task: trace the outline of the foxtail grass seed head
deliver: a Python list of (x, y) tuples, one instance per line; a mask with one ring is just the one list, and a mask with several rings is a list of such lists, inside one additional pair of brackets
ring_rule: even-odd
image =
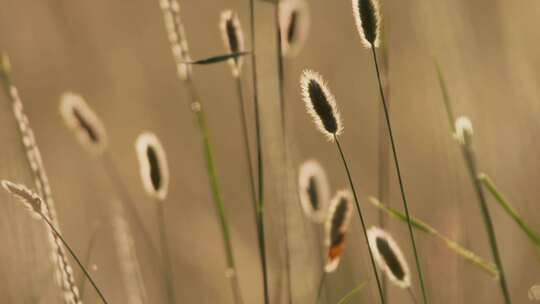
[(328, 273), (335, 271), (339, 264), (340, 259), (344, 249), (346, 233), (352, 216), (352, 196), (350, 192), (346, 190), (342, 190), (337, 192), (331, 202), (330, 209), (325, 225), (325, 245), (327, 246), (328, 250), (324, 271)]
[(380, 43), (380, 10), (378, 0), (352, 0), (352, 4), (353, 14), (358, 32), (361, 38), (362, 43), (366, 48), (379, 47)]
[(97, 154), (101, 154), (105, 149), (107, 145), (107, 138), (104, 126), (101, 121), (92, 109), (88, 105), (85, 101), (82, 96), (71, 92), (67, 92), (62, 95), (60, 105), (60, 112), (62, 117), (68, 128), (72, 130), (81, 144), (90, 151)]
[(33, 218), (40, 219), (42, 215), (43, 202), (41, 198), (34, 192), (29, 189), (25, 186), (21, 184), (17, 184), (6, 180), (2, 180), (1, 183), (3, 188), (22, 202), (27, 208), (31, 213)]
[(167, 195), (169, 179), (169, 174), (167, 161), (165, 152), (158, 138), (152, 133), (146, 132), (138, 136), (136, 143), (136, 150), (138, 158), (143, 186), (146, 192), (151, 196), (161, 201), (165, 199)]
[(300, 166), (298, 179), (300, 200), (303, 210), (307, 217), (309, 219), (316, 223), (322, 223), (326, 218), (328, 211), (328, 207), (330, 200), (330, 189), (326, 175), (322, 166), (314, 158), (306, 161)]
[[(231, 10), (226, 10), (221, 13), (220, 24), (220, 28), (222, 36), (223, 41), (226, 48), (229, 53), (235, 53), (244, 52), (245, 50), (243, 31), (237, 14)], [(240, 75), (243, 62), (243, 58), (241, 56), (229, 59), (228, 61), (232, 69), (232, 72), (235, 77), (239, 77)]]
[(306, 41), (309, 33), (310, 23), (310, 17), (308, 3), (304, 0), (286, 0), (279, 2), (279, 17), (282, 51), (283, 56), (287, 58), (293, 58), (300, 52)]
[(375, 260), (380, 269), (382, 269), (394, 284), (401, 288), (406, 288), (410, 287), (411, 283), (410, 273), (408, 265), (401, 250), (390, 234), (380, 228), (372, 227), (367, 231), (368, 237), (369, 245), (374, 255)]
[(471, 121), (468, 117), (464, 116), (461, 116), (456, 119), (455, 124), (455, 135), (454, 135), (456, 139), (460, 144), (465, 145), (472, 136), (473, 134), (473, 126)]
[(189, 80), (192, 73), (191, 65), (186, 63), (187, 62), (191, 61), (189, 53), (189, 50), (185, 32), (180, 15), (180, 6), (177, 0), (160, 0), (160, 5), (162, 12), (167, 33), (174, 59), (176, 64), (178, 77), (182, 80)]
[(301, 77), (301, 86), (303, 98), (307, 111), (312, 118), (319, 129), (329, 140), (333, 140), (335, 136), (341, 135), (343, 128), (340, 115), (338, 111), (335, 99), (326, 84), (321, 75), (316, 72), (305, 69)]

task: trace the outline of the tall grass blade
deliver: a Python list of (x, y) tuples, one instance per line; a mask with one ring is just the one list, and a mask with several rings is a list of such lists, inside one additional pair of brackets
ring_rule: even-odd
[(219, 55), (207, 58), (195, 60), (193, 61), (185, 61), (183, 62), (187, 64), (198, 65), (205, 65), (219, 63), (244, 56), (248, 55), (251, 53), (249, 52), (244, 51), (242, 52), (238, 52), (229, 54)]
[[(494, 279), (498, 279), (498, 271), (496, 266), (486, 261), (473, 252), (463, 247), (463, 246), (444, 235), (428, 224), (421, 220), (411, 216), (411, 224), (416, 229), (431, 235), (443, 242), (447, 247), (449, 249), (468, 262), (484, 271)], [(382, 203), (374, 197), (369, 197), (368, 200), (371, 204), (391, 217), (399, 220), (406, 224), (407, 222), (407, 216), (401, 212), (389, 207)]]
[(478, 178), (499, 204), (506, 212), (516, 223), (529, 239), (537, 249), (540, 249), (540, 237), (533, 229), (529, 227), (525, 221), (517, 212), (504, 196), (502, 195), (488, 175), (484, 173), (480, 173)]

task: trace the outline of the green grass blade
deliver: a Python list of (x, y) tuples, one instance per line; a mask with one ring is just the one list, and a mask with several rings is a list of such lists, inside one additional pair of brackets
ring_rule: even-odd
[[(414, 217), (410, 217), (411, 224), (414, 228), (429, 234), (444, 242), (447, 247), (448, 248), (467, 261), (483, 270), (493, 278), (498, 278), (499, 273), (495, 265), (485, 260), (473, 252), (467, 249), (458, 243), (445, 236), (432, 227), (428, 224)], [(406, 224), (407, 223), (407, 219), (406, 215), (398, 211), (383, 204), (373, 197), (369, 197), (368, 201), (373, 205), (387, 214), (391, 217), (397, 219)]]
[(454, 128), (455, 116), (452, 106), (450, 96), (448, 91), (448, 87), (444, 78), (443, 74), (442, 69), (438, 62), (435, 59), (435, 66), (436, 68), (438, 81), (440, 86), (447, 116), (448, 116), (448, 121), (450, 125), (451, 130), (454, 132)]
[(517, 224), (521, 229), (527, 236), (532, 243), (540, 250), (540, 237), (534, 230), (530, 228), (509, 202), (504, 198), (491, 179), (484, 173), (480, 173), (478, 177), (480, 181), (488, 191), (492, 194), (495, 199), (499, 204), (506, 212)]
[(363, 282), (350, 291), (341, 299), (339, 301), (337, 304), (345, 304), (349, 302), (353, 296), (360, 292), (364, 287), (366, 284), (366, 282)]

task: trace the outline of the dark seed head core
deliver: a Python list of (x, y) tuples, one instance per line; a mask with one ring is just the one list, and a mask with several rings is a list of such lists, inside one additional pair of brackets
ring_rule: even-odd
[[(232, 17), (229, 19), (227, 19), (226, 24), (226, 31), (231, 51), (231, 53), (235, 53), (239, 52), (239, 41), (237, 35), (237, 30), (233, 21)], [(238, 58), (234, 58), (234, 61), (237, 62)]]
[(153, 187), (158, 192), (161, 186), (161, 177), (160, 166), (156, 152), (153, 147), (149, 146), (148, 146), (146, 151), (147, 157), (150, 167), (150, 176)]
[(319, 201), (317, 182), (315, 178), (310, 176), (307, 191), (312, 208), (316, 211), (319, 209), (320, 202)]
[(363, 31), (366, 38), (373, 46), (377, 38), (377, 19), (375, 7), (373, 0), (358, 0), (358, 5), (357, 9), (359, 10), (359, 14), (362, 22)]
[(377, 249), (380, 253), (384, 259), (386, 264), (394, 275), (400, 281), (404, 279), (405, 275), (404, 269), (401, 264), (396, 255), (390, 246), (387, 240), (379, 237), (376, 240)]
[(85, 119), (77, 109), (73, 108), (72, 112), (78, 123), (81, 128), (85, 131), (89, 138), (93, 143), (97, 143), (99, 141), (99, 137), (97, 133), (93, 128)]
[(338, 130), (338, 124), (331, 105), (329, 101), (322, 88), (318, 82), (314, 80), (310, 80), (308, 87), (309, 96), (314, 109), (317, 114), (321, 120), (324, 126), (325, 130), (332, 134), (336, 134)]
[(336, 208), (334, 212), (331, 225), (330, 246), (331, 247), (338, 245), (343, 242), (344, 238), (344, 234), (340, 229), (345, 221), (348, 210), (348, 204), (346, 198), (341, 198), (339, 203)]
[(297, 29), (297, 25), (298, 13), (296, 10), (291, 13), (291, 15), (290, 20), (287, 32), (287, 42), (290, 44), (294, 43), (296, 39)]

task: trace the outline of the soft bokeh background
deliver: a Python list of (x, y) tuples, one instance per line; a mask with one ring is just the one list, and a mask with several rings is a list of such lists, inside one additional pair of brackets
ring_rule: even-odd
[[(186, 89), (177, 79), (157, 1), (58, 1), (0, 0), (0, 48), (10, 54), (15, 79), (40, 146), (51, 181), (63, 232), (76, 251), (84, 255), (96, 226), (96, 245), (90, 259), (98, 268), (93, 274), (112, 304), (126, 302), (110, 222), (110, 202), (117, 194), (99, 161), (84, 151), (64, 126), (58, 111), (59, 96), (67, 90), (81, 93), (106, 124), (110, 142), (110, 153), (135, 201), (139, 213), (153, 239), (153, 245), (146, 244), (139, 225), (133, 227), (150, 303), (164, 303), (164, 288), (152, 247), (158, 243), (154, 203), (144, 195), (138, 174), (133, 140), (144, 130), (153, 130), (161, 139), (169, 156), (171, 184), (166, 214), (178, 296), (182, 303), (233, 303), (224, 273), (225, 263), (219, 230), (207, 184), (198, 131), (188, 107)], [(386, 37), (388, 41), (392, 115), (411, 211), (487, 259), (491, 257), (477, 203), (457, 145), (451, 136), (435, 74), (434, 57), (444, 69), (456, 111), (471, 118), (475, 127), (474, 143), (482, 170), (486, 171), (532, 227), (540, 232), (538, 200), (540, 119), (539, 80), (540, 61), (539, 2), (532, 0), (383, 1)], [(289, 140), (292, 144), (292, 169), (305, 158), (316, 157), (326, 167), (333, 191), (347, 186), (334, 146), (315, 130), (301, 104), (297, 79), (306, 66), (319, 71), (327, 78), (340, 106), (346, 127), (342, 139), (362, 200), (377, 192), (379, 101), (370, 53), (361, 47), (352, 17), (350, 1), (309, 1), (312, 25), (307, 43), (297, 58), (284, 61)], [(288, 303), (289, 285), (293, 303), (312, 303), (320, 275), (315, 227), (303, 221), (297, 201), (283, 186), (278, 129), (275, 42), (272, 5), (260, 1), (256, 7), (258, 57), (267, 179), (267, 219), (272, 303)], [(245, 303), (261, 303), (261, 284), (253, 214), (249, 196), (235, 91), (228, 64), (195, 68), (195, 81), (205, 105), (224, 199), (227, 207)], [(53, 283), (43, 227), (2, 192), (3, 210), (0, 214), (0, 303), (59, 303), (58, 290)], [(434, 239), (418, 233), (419, 249), (432, 303), (502, 303), (498, 285), (482, 272), (456, 258)], [(540, 284), (540, 262), (535, 249), (491, 197), (490, 205), (514, 303), (528, 303), (527, 292), (533, 284)], [(221, 9), (236, 9), (247, 31), (249, 1), (180, 1), (192, 56), (200, 58), (224, 52), (217, 24)], [(356, 216), (341, 268), (328, 278), (328, 303), (335, 303), (342, 295), (362, 281), (370, 280), (370, 284), (356, 300), (371, 304), (377, 296)], [(8, 99), (0, 96), (1, 177), (32, 185)], [(406, 227), (392, 220), (389, 226), (414, 268)], [(390, 302), (408, 303), (407, 293), (390, 286)], [(401, 208), (396, 180), (392, 169), (390, 204)], [(251, 97), (250, 64), (244, 66), (245, 95)], [(369, 225), (376, 224), (377, 212), (364, 203)], [(87, 302), (96, 303), (95, 293), (87, 286)], [(291, 273), (285, 270), (288, 245)], [(417, 276), (412, 277), (418, 295)]]

